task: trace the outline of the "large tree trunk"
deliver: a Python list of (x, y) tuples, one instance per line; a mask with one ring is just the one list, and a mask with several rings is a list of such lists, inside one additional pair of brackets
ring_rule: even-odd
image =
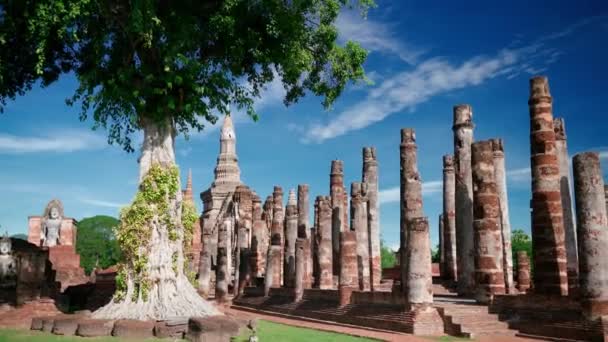
[[(176, 225), (178, 239), (170, 240), (167, 226), (159, 219), (160, 213), (155, 213), (155, 217), (149, 225), (151, 232), (150, 239), (146, 250), (149, 251), (148, 257), (147, 274), (150, 284), (147, 299), (133, 294), (137, 291), (131, 275), (127, 278), (127, 287), (126, 296), (119, 301), (112, 301), (93, 314), (95, 318), (118, 319), (166, 319), (172, 317), (184, 317), (217, 315), (221, 314), (214, 305), (201, 298), (188, 280), (184, 272), (183, 233), (184, 229), (181, 224)], [(163, 168), (175, 167), (174, 141), (175, 131), (172, 124), (159, 125), (154, 121), (144, 120), (142, 124), (144, 133), (144, 139), (140, 161), (140, 169), (139, 182), (141, 183), (153, 165), (159, 165)], [(182, 192), (179, 190), (169, 202), (170, 214), (176, 223), (181, 221)], [(174, 262), (174, 255), (177, 255), (177, 263)], [(127, 274), (132, 275), (132, 270), (127, 270)]]

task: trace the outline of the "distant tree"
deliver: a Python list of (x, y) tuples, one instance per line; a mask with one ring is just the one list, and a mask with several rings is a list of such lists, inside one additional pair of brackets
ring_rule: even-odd
[[(512, 232), (512, 250), (513, 264), (516, 269), (517, 265), (517, 251), (526, 251), (529, 257), (532, 258), (532, 242), (530, 236), (520, 229), (517, 229)], [(532, 262), (531, 265), (532, 268)]]
[(396, 264), (396, 258), (395, 253), (390, 247), (386, 246), (385, 242), (382, 239), (381, 244), (381, 266), (383, 269), (386, 268), (391, 268), (395, 266)]
[(114, 233), (113, 229), (119, 225), (119, 221), (115, 218), (109, 216), (100, 215), (82, 219), (78, 224), (77, 242), (76, 247), (81, 259), (81, 265), (88, 275), (95, 267), (105, 268), (117, 264), (120, 258), (120, 249)]
[(12, 238), (26, 240), (28, 239), (28, 236), (25, 234), (15, 234), (11, 236)]
[(440, 258), (439, 245), (437, 245), (435, 249), (431, 249), (431, 255), (432, 263), (438, 263), (440, 262)]

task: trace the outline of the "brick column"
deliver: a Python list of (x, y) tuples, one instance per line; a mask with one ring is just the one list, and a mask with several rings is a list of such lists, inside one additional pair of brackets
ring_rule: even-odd
[(454, 118), (453, 130), (454, 134), (455, 181), (455, 199), (456, 208), (455, 213), (457, 248), (458, 294), (469, 294), (473, 293), (475, 284), (474, 277), (475, 272), (474, 259), (473, 228), (473, 196), (471, 162), (471, 145), (473, 141), (473, 136), (472, 109), (470, 105), (463, 104), (455, 106), (453, 110)]
[(215, 298), (217, 302), (222, 303), (227, 300), (228, 288), (228, 268), (227, 261), (228, 259), (226, 247), (219, 246), (217, 250), (217, 255), (216, 278)]
[(532, 238), (534, 254), (534, 288), (536, 293), (543, 294), (568, 295), (568, 288), (565, 243), (565, 238), (559, 177), (559, 170), (553, 125), (552, 108), (552, 98), (550, 94), (547, 78), (543, 77), (535, 77), (530, 80), (530, 91), (529, 106), (530, 110), (532, 191), (531, 207), (532, 211)]
[(376, 288), (380, 285), (382, 275), (381, 263), (380, 240), (379, 206), (378, 195), (378, 165), (375, 147), (364, 147), (362, 152), (363, 156), (363, 163), (362, 180), (367, 186), (367, 200), (369, 239), (370, 276), (370, 282), (372, 290)]
[(332, 243), (332, 211), (330, 198), (326, 196), (317, 196), (315, 204), (315, 210), (318, 216), (318, 235), (317, 239), (318, 243), (317, 250), (319, 269), (319, 278), (318, 283), (320, 289), (330, 289), (334, 288), (333, 273), (332, 260), (333, 262)]
[(600, 163), (599, 154), (595, 152), (586, 152), (575, 155), (573, 159), (574, 183), (578, 228), (580, 267), (580, 292), (585, 315), (592, 320), (608, 313), (608, 221), (604, 190), (604, 183)]
[(340, 245), (339, 240), (341, 232), (346, 230), (347, 225), (344, 221), (344, 205), (343, 162), (340, 160), (334, 160), (331, 162), (330, 185), (330, 191), (332, 214), (332, 233), (333, 269), (333, 276), (339, 276), (340, 272), (339, 256), (340, 254)]
[(530, 287), (531, 283), (530, 274), (530, 261), (526, 251), (517, 251), (517, 265), (518, 263), (517, 272), (517, 287), (518, 291), (522, 292), (526, 292)]
[(513, 277), (513, 273), (511, 237), (511, 228), (509, 214), (509, 210), (507, 190), (505, 162), (504, 148), (502, 139), (492, 139), (493, 157), (494, 170), (498, 196), (499, 196), (500, 214), (499, 219), (502, 243), (502, 266), (504, 274), (505, 289), (508, 293), (512, 293), (514, 288)]
[(289, 193), (288, 202), (285, 213), (285, 231), (284, 260), (284, 287), (295, 287), (295, 282), (296, 254), (295, 256), (296, 248), (295, 244), (298, 236), (298, 214), (295, 190), (291, 189)]
[(341, 263), (339, 282), (339, 288), (340, 306), (342, 306), (350, 304), (350, 299), (353, 291), (357, 289), (358, 282), (357, 271), (357, 247), (356, 232), (349, 230), (340, 233), (340, 265)]
[(431, 250), (430, 243), (428, 218), (424, 217), (409, 218), (407, 223), (408, 233), (408, 237), (406, 251), (407, 274), (405, 278), (406, 284), (406, 300), (412, 310), (412, 307), (433, 303), (432, 280)]
[(566, 253), (567, 259), (567, 266), (568, 284), (569, 290), (573, 290), (579, 287), (578, 272), (579, 265), (578, 258), (578, 251), (576, 229), (572, 204), (570, 171), (569, 156), (567, 146), (565, 127), (565, 123), (563, 118), (554, 118), (553, 125), (556, 141), (555, 140), (556, 151), (559, 167), (559, 178), (564, 228)]
[(455, 187), (454, 164), (453, 158), (450, 154), (443, 156), (443, 214), (444, 230), (443, 239), (445, 247), (445, 279), (452, 280), (457, 280), (457, 248), (456, 244), (455, 201)]
[(443, 279), (445, 276), (445, 248), (444, 233), (445, 235), (444, 228), (444, 218), (443, 214), (440, 214), (438, 218), (438, 229), (439, 247), (439, 251), (438, 251), (440, 259), (439, 264), (440, 271), (440, 275)]
[(357, 265), (359, 285), (359, 289), (365, 291), (370, 291), (370, 271), (369, 248), (369, 237), (367, 207), (366, 191), (367, 183), (353, 182), (351, 185), (351, 203), (350, 207), (351, 211), (351, 229), (355, 231), (357, 243), (356, 253), (357, 257)]
[[(309, 186), (306, 184), (300, 184), (298, 187), (297, 206), (298, 212), (298, 237), (307, 239), (308, 241), (307, 245), (310, 247), (310, 243), (311, 235), (309, 223)], [(311, 288), (312, 284), (312, 276), (313, 270), (311, 250), (309, 247), (308, 249), (304, 251), (304, 288)]]
[[(272, 214), (273, 212), (271, 227), (271, 245), (280, 247), (281, 252), (278, 261), (278, 267), (273, 268), (273, 279), (278, 280), (278, 287), (281, 287), (283, 276), (283, 247), (285, 242), (283, 233), (284, 227), (284, 221), (285, 215), (283, 209), (283, 192), (281, 186), (275, 186), (273, 192), (273, 207)], [(277, 262), (275, 259), (273, 262)]]
[(271, 244), (268, 251), (266, 269), (265, 282), (264, 295), (267, 296), (269, 295), (270, 288), (275, 287), (280, 287), (281, 285), (280, 271), (281, 267), (281, 257), (282, 249), (280, 245), (273, 245)]
[(306, 238), (299, 238), (296, 240), (295, 255), (296, 264), (295, 267), (295, 280), (294, 301), (298, 302), (302, 299), (304, 290), (305, 276), (306, 266), (305, 257), (307, 248), (309, 249)]
[(257, 195), (253, 197), (253, 223), (252, 242), (251, 242), (253, 254), (252, 271), (253, 276), (259, 278), (264, 277), (265, 271), (266, 255), (268, 250), (269, 234), (268, 229), (262, 216), (261, 199)]
[(473, 218), (475, 255), (475, 272), (476, 290), (475, 297), (477, 301), (484, 303), (491, 302), (494, 295), (505, 293), (504, 275), (502, 265), (503, 249), (500, 225), (500, 205), (494, 169), (492, 145), (492, 141), (481, 141), (472, 144), (472, 163), (474, 196), (473, 200), (474, 206)]

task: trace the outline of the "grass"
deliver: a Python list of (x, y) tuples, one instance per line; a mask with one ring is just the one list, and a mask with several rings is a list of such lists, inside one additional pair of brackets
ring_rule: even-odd
[[(265, 341), (316, 342), (357, 342), (376, 341), (378, 340), (357, 337), (341, 334), (296, 327), (260, 320), (258, 323), (258, 335), (259, 341)], [(83, 342), (87, 341), (96, 342), (130, 342), (135, 341), (142, 342), (142, 340), (134, 340), (122, 339), (111, 337), (86, 338), (67, 336), (59, 336), (40, 332), (24, 330), (8, 330), (0, 329), (0, 342)], [(246, 332), (232, 340), (236, 342), (247, 342), (249, 337), (249, 332)], [(144, 341), (148, 342), (157, 341), (170, 341), (172, 340), (149, 339)]]

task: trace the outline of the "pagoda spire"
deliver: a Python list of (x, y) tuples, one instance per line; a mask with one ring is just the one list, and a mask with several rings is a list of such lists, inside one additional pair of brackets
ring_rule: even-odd
[(183, 191), (183, 200), (189, 202), (194, 203), (193, 197), (192, 186), (192, 172), (190, 168), (188, 172), (188, 173), (186, 189), (184, 190)]

